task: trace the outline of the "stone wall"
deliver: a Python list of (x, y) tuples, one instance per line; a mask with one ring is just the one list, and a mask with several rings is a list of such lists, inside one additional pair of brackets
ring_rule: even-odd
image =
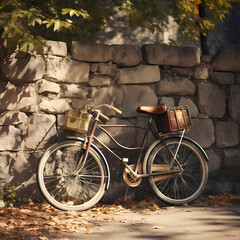
[[(107, 45), (73, 42), (68, 53), (66, 43), (47, 41), (42, 54), (38, 55), (15, 53), (3, 54), (6, 49), (2, 46), (0, 50), (2, 59), (0, 91), (0, 178), (16, 187), (20, 195), (28, 194), (33, 198), (40, 195), (36, 183), (36, 167), (39, 159), (44, 149), (57, 139), (57, 129), (61, 132), (64, 121), (64, 113), (68, 108), (81, 109), (87, 98), (92, 98), (95, 104), (105, 103), (112, 104), (123, 111), (121, 118), (109, 111), (104, 112), (111, 115), (109, 123), (145, 124), (146, 120), (145, 116), (136, 112), (136, 108), (140, 105), (156, 105), (160, 103), (166, 103), (168, 107), (183, 105), (189, 105), (193, 125), (187, 135), (197, 141), (206, 151), (209, 157), (209, 164), (210, 176), (205, 193), (213, 194), (221, 192), (240, 192), (239, 176), (240, 158), (239, 130), (240, 114), (240, 49), (222, 49), (213, 61), (202, 61), (200, 49), (193, 47), (170, 47), (166, 45), (145, 45), (141, 47), (130, 45)], [(122, 143), (131, 146), (140, 144), (143, 133), (139, 130), (127, 128), (123, 133), (123, 129), (115, 129), (110, 132)], [(116, 199), (120, 189), (125, 189), (123, 182), (117, 183), (116, 179), (122, 178), (121, 169), (110, 159), (110, 165), (112, 173), (112, 183), (106, 199)], [(99, 137), (107, 143), (111, 142), (100, 132)], [(136, 154), (132, 152), (130, 159)], [(109, 144), (115, 149), (115, 144)], [(52, 130), (48, 131), (53, 124)]]

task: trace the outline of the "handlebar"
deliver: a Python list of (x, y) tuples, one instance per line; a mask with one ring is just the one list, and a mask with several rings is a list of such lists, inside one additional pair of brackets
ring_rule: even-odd
[(102, 113), (98, 110), (97, 109), (97, 108), (104, 107), (108, 108), (120, 115), (122, 114), (122, 111), (115, 107), (111, 105), (107, 104), (103, 104), (95, 106), (93, 106), (89, 104), (88, 108), (92, 110), (91, 111), (97, 112), (98, 113), (100, 118), (104, 119), (105, 121), (109, 121), (109, 117)]

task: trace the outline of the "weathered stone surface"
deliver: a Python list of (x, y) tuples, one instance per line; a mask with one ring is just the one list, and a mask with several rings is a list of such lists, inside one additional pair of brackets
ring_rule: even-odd
[(191, 117), (193, 117), (197, 116), (199, 112), (197, 107), (193, 101), (189, 98), (183, 97), (181, 97), (178, 103), (178, 106), (188, 106), (188, 108), (190, 112)]
[(180, 67), (192, 67), (200, 64), (200, 49), (196, 47), (174, 47), (162, 44), (158, 45), (154, 45), (151, 44), (143, 46), (143, 50), (145, 58), (145, 61), (150, 64), (165, 65), (175, 66)]
[(113, 45), (112, 48), (112, 61), (120, 66), (127, 66), (125, 67), (135, 66), (139, 64), (142, 60), (142, 52), (140, 47), (133, 45)]
[(46, 143), (52, 136), (56, 135), (56, 132), (55, 125), (48, 134), (43, 141), (43, 138), (49, 130), (56, 120), (55, 116), (51, 115), (41, 114), (35, 114), (31, 120), (29, 124), (28, 130), (26, 138), (25, 145), (27, 149), (35, 149), (37, 145), (41, 142), (40, 146), (39, 144), (39, 149), (44, 148)]
[(190, 80), (188, 78), (170, 75), (166, 75), (163, 79), (160, 80), (157, 87), (157, 95), (194, 95), (195, 91), (195, 84)]
[(170, 97), (160, 97), (159, 100), (159, 104), (166, 104), (167, 108), (171, 108), (176, 106), (175, 105), (174, 98)]
[(144, 115), (136, 112), (137, 107), (141, 106), (142, 105), (157, 105), (158, 103), (158, 99), (154, 92), (150, 87), (146, 86), (122, 86), (123, 98), (123, 117), (133, 117), (142, 116)]
[(209, 74), (208, 73), (208, 68), (204, 65), (200, 65), (195, 68), (193, 77), (196, 79), (200, 80), (204, 80), (208, 78)]
[(90, 71), (93, 73), (95, 73), (99, 70), (98, 69), (99, 64), (97, 63), (92, 63), (90, 67)]
[(88, 82), (89, 73), (90, 69), (90, 64), (77, 61), (71, 59), (67, 57), (63, 58), (51, 56), (46, 59), (47, 68), (46, 69), (46, 73), (44, 76), (45, 79), (51, 81), (56, 82), (77, 83), (81, 83)]
[(33, 82), (42, 78), (45, 72), (45, 63), (42, 56), (38, 55), (22, 54), (18, 53), (14, 53), (9, 56), (5, 58), (3, 62), (2, 67), (3, 72), (8, 79), (13, 82)]
[(213, 60), (212, 66), (213, 70), (218, 71), (222, 71), (239, 72), (240, 70), (240, 49), (234, 49), (226, 48), (222, 48), (214, 61)]
[(77, 60), (91, 62), (107, 62), (112, 60), (115, 63), (121, 66), (135, 66), (139, 64), (142, 60), (142, 55), (141, 48), (134, 45), (108, 45), (89, 43), (82, 43), (74, 41), (73, 41), (71, 46), (72, 58)]
[(70, 106), (67, 100), (65, 99), (56, 99), (50, 100), (44, 99), (40, 102), (39, 106), (41, 110), (47, 113), (56, 114), (63, 113), (67, 111), (70, 107)]
[(20, 131), (16, 128), (14, 126), (10, 125), (11, 126), (0, 126), (0, 151), (18, 151), (20, 147), (21, 141), (21, 135)]
[(209, 172), (213, 172), (219, 170), (221, 166), (222, 161), (220, 156), (217, 152), (212, 149), (207, 149), (206, 152), (207, 154), (209, 159), (208, 164), (208, 168)]
[(80, 61), (95, 62), (107, 62), (111, 60), (112, 58), (112, 46), (108, 45), (99, 44), (89, 43), (82, 43), (75, 41), (73, 41), (71, 47), (71, 52), (72, 58)]
[(35, 112), (38, 108), (37, 94), (36, 94), (34, 85), (30, 85), (17, 87), (14, 85), (9, 83), (3, 87), (0, 92), (0, 100), (1, 104), (0, 105), (0, 109), (1, 111), (10, 110), (19, 110), (25, 112)]
[(145, 83), (158, 82), (160, 79), (160, 70), (158, 66), (140, 65), (139, 66), (131, 68), (123, 68), (119, 69), (119, 75), (118, 84), (130, 84)]
[(192, 119), (192, 125), (189, 131), (186, 135), (199, 143), (202, 147), (207, 148), (209, 147), (215, 142), (214, 127), (213, 123), (211, 119)]
[[(238, 149), (227, 149), (223, 151), (224, 153), (224, 165), (228, 167), (233, 167), (231, 168), (239, 169), (240, 165), (240, 150)], [(239, 176), (239, 171), (238, 174)]]
[(43, 79), (42, 79), (38, 81), (36, 85), (37, 87), (38, 93), (41, 94), (49, 93), (54, 94), (59, 94), (60, 92), (60, 86), (56, 83), (50, 82)]
[(59, 56), (63, 56), (63, 57), (67, 56), (67, 44), (64, 42), (56, 41), (52, 41), (49, 40), (45, 41), (43, 49), (43, 54)]
[(237, 73), (236, 78), (237, 84), (240, 84), (240, 73)]
[[(99, 88), (93, 87), (91, 92), (90, 97), (93, 101), (93, 105), (97, 105), (104, 104), (104, 103), (112, 105), (120, 109), (121, 111), (122, 107), (122, 104), (123, 94), (119, 88), (111, 87), (103, 87)], [(116, 114), (111, 110), (105, 109), (107, 108), (102, 108), (104, 114), (105, 113), (107, 115), (111, 116)]]
[(218, 148), (222, 148), (231, 147), (235, 146), (239, 144), (239, 124), (236, 122), (230, 121), (224, 122), (226, 121), (218, 121), (216, 125), (216, 144)]
[(224, 72), (220, 72), (212, 71), (214, 72), (210, 72), (210, 78), (215, 82), (223, 85), (224, 84), (234, 84), (234, 81), (235, 77), (234, 73)]
[(5, 152), (0, 152), (0, 160), (1, 158), (0, 165), (0, 179), (2, 179), (4, 183), (9, 183), (12, 179), (13, 177), (10, 168), (11, 165), (15, 155), (13, 153)]
[[(106, 127), (106, 129), (120, 144), (131, 147), (136, 146), (136, 132), (137, 130), (138, 129), (129, 127), (125, 128), (118, 127), (114, 128), (113, 127), (109, 128)], [(112, 149), (119, 149), (119, 148), (106, 134), (101, 131), (98, 131), (97, 137), (102, 141), (108, 146)], [(131, 121), (123, 119), (119, 119), (119, 118), (114, 117), (107, 122), (107, 124), (111, 124), (116, 125), (116, 124), (121, 125), (133, 125), (133, 123)]]
[(198, 86), (198, 96), (197, 94), (198, 102), (198, 107), (203, 110), (205, 111), (205, 113), (212, 117), (220, 118), (224, 116), (226, 107), (226, 96), (225, 92), (216, 85), (215, 84), (203, 83), (199, 83)]
[(16, 111), (10, 111), (2, 113), (0, 115), (0, 125), (16, 125), (23, 124), (27, 123), (27, 115), (25, 113)]
[(229, 111), (231, 119), (236, 121), (240, 121), (240, 86), (238, 85), (233, 85), (231, 86), (230, 87), (229, 105)]
[(187, 76), (191, 77), (193, 76), (193, 72), (194, 72), (192, 68), (186, 68), (180, 67), (182, 68), (176, 67), (172, 67), (171, 70), (172, 72), (182, 76)]
[(107, 64), (103, 63), (99, 63), (98, 68), (99, 74), (102, 75), (114, 76), (116, 72), (116, 65), (114, 65), (110, 63)]
[(89, 85), (92, 86), (109, 86), (111, 82), (111, 78), (108, 76), (95, 76), (89, 81)]
[(61, 84), (61, 91), (60, 96), (63, 98), (74, 98), (87, 99), (88, 92), (88, 88), (84, 87), (79, 86), (81, 85), (75, 84)]

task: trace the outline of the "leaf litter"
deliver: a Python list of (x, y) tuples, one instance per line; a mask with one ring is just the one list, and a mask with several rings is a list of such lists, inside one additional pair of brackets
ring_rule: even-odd
[[(37, 203), (31, 202), (25, 205), (18, 207), (6, 207), (0, 209), (0, 239), (5, 240), (11, 240), (15, 239), (22, 240), (46, 240), (50, 239), (57, 240), (66, 240), (69, 238), (61, 238), (61, 235), (66, 234), (79, 232), (88, 234), (92, 234), (101, 230), (100, 228), (104, 222), (118, 221), (123, 224), (130, 224), (134, 226), (142, 225), (143, 217), (141, 221), (129, 222), (129, 221), (124, 214), (133, 213), (138, 213), (142, 215), (150, 215), (153, 211), (161, 215), (161, 211), (170, 211), (176, 208), (175, 207), (167, 205), (156, 199), (148, 200), (147, 199), (140, 201), (130, 201), (125, 202), (121, 199), (114, 204), (108, 205), (99, 204), (89, 210), (81, 212), (66, 212), (58, 210), (52, 207), (47, 203)], [(202, 207), (212, 206), (210, 207), (228, 206), (240, 204), (240, 195), (222, 194), (221, 195), (201, 197), (193, 203), (185, 206)], [(161, 229), (163, 226), (153, 226), (152, 229)]]

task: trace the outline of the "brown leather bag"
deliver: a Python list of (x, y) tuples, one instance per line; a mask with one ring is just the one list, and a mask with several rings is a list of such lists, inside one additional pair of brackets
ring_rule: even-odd
[(191, 121), (189, 112), (187, 107), (176, 107), (178, 108), (173, 108), (169, 109), (163, 114), (159, 115), (155, 120), (156, 125), (159, 132), (165, 133), (179, 131), (190, 127), (191, 125)]

